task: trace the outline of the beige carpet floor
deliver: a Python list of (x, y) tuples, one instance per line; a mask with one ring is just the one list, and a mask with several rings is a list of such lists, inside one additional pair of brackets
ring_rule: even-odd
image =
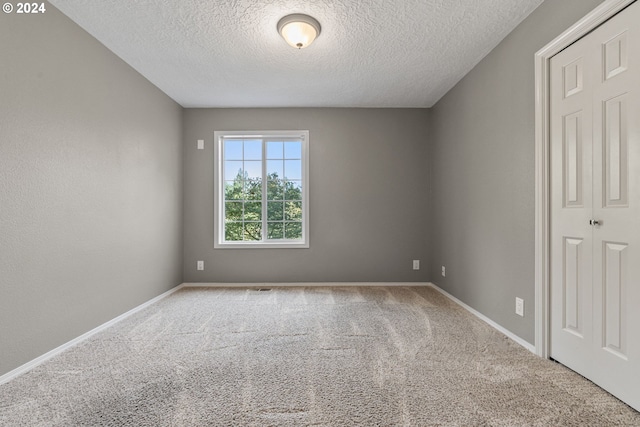
[(456, 305), (430, 287), (357, 287), (325, 288), (282, 287), (267, 291), (232, 288), (185, 288), (0, 387), (0, 426), (13, 426), (467, 426), (640, 426), (640, 414), (578, 375), (560, 365), (538, 358)]

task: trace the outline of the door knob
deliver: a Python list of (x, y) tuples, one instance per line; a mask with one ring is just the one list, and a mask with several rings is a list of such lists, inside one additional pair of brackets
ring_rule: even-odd
[(596, 220), (592, 219), (589, 222), (589, 224), (594, 226), (599, 225), (601, 225), (601, 221), (600, 220)]

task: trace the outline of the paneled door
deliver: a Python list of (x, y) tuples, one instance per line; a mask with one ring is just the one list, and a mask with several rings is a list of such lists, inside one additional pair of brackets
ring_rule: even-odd
[(551, 299), (551, 357), (588, 378), (640, 411), (640, 1), (634, 3), (598, 28), (552, 58), (550, 71), (551, 207), (550, 261)]

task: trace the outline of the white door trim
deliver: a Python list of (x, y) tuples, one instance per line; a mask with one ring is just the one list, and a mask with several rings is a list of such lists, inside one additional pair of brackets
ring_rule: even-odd
[(552, 57), (584, 36), (637, 0), (606, 0), (583, 18), (535, 54), (535, 302), (536, 306), (535, 319), (535, 342), (536, 354), (545, 358), (549, 358), (549, 327), (550, 323), (549, 278), (549, 242), (550, 192), (549, 185), (550, 179), (549, 172), (549, 109), (550, 61)]

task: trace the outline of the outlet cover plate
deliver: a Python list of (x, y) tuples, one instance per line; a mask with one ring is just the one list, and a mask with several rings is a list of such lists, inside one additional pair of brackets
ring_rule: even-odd
[(515, 299), (516, 305), (515, 310), (516, 314), (520, 316), (524, 316), (524, 303), (523, 299), (516, 297)]

